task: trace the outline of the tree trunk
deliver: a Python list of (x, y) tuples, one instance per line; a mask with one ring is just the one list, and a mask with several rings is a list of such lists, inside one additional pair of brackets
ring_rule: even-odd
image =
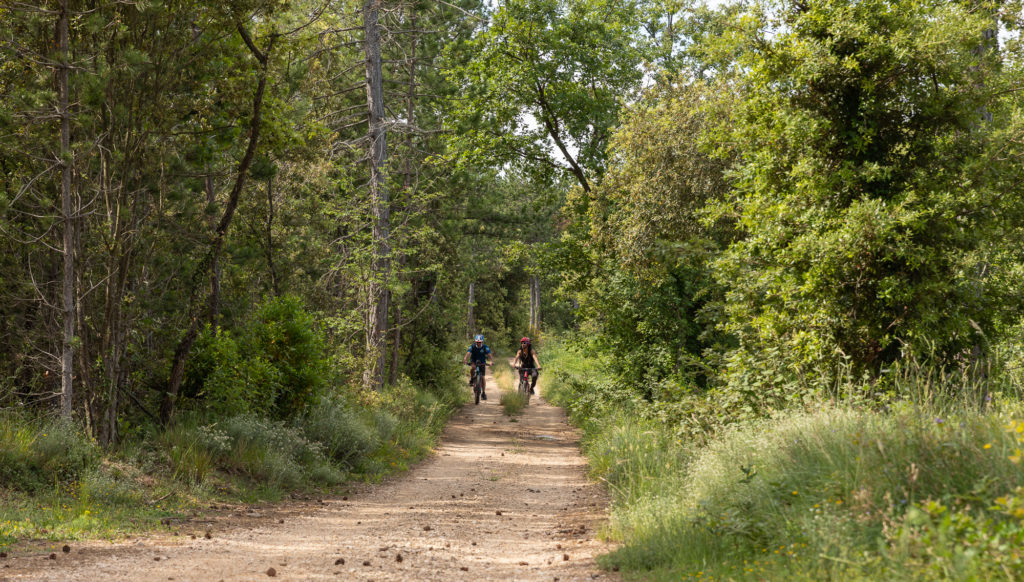
[(532, 275), (530, 281), (530, 319), (529, 326), (531, 335), (535, 335), (539, 333), (540, 329), (540, 284), (539, 277)]
[(271, 282), (272, 291), (275, 297), (280, 297), (281, 294), (279, 282), (273, 259), (273, 239), (272, 232), (274, 216), (273, 183), (274, 177), (272, 174), (267, 180), (267, 191), (268, 211), (266, 229), (266, 254)]
[(57, 30), (57, 42), (61, 61), (57, 76), (59, 108), (61, 122), (60, 137), (60, 158), (62, 170), (61, 185), (61, 193), (63, 232), (63, 265), (62, 302), (63, 334), (61, 364), (61, 415), (65, 418), (71, 418), (74, 392), (73, 381), (74, 342), (76, 332), (75, 291), (75, 282), (76, 278), (74, 257), (75, 239), (75, 217), (72, 187), (72, 155), (70, 143), (69, 72), (69, 11), (68, 0), (61, 0)]
[[(210, 271), (210, 293), (208, 303), (208, 318), (211, 325), (215, 327), (218, 325), (219, 313), (220, 281), (220, 272), (217, 255), (215, 256)], [(209, 221), (212, 230), (216, 225), (212, 215), (212, 211), (216, 203), (216, 192), (213, 180), (213, 176), (207, 164), (207, 173), (205, 179), (205, 184), (208, 208), (211, 212)]]
[[(396, 385), (400, 374), (402, 329), (404, 324), (402, 308), (400, 301), (394, 301), (393, 307), (394, 317), (394, 326), (392, 349), (392, 355), (389, 379), (390, 384)], [(409, 76), (406, 97), (406, 123), (412, 128), (415, 124), (416, 52), (419, 37), (417, 33), (411, 41), (409, 56)], [(415, 184), (412, 173), (412, 157), (413, 153), (412, 131), (407, 131), (405, 139), (406, 151), (404, 162), (403, 195), (406, 209), (408, 213), (413, 196), (413, 189)], [(417, 31), (416, 7), (408, 5), (410, 28)], [(398, 258), (398, 273), (402, 272), (406, 261), (406, 257), (403, 252)]]
[(383, 387), (386, 362), (386, 337), (389, 295), (388, 286), (390, 272), (390, 211), (385, 172), (387, 159), (387, 151), (381, 53), (379, 22), (380, 0), (366, 0), (364, 7), (364, 45), (366, 60), (366, 83), (369, 114), (370, 173), (369, 188), (371, 208), (373, 217), (371, 277), (369, 287), (369, 295), (367, 333), (367, 359), (363, 382), (367, 387), (378, 390)]
[(474, 292), (475, 283), (471, 282), (469, 285), (467, 312), (467, 338), (471, 339), (473, 337), (475, 329), (474, 310), (475, 301)]

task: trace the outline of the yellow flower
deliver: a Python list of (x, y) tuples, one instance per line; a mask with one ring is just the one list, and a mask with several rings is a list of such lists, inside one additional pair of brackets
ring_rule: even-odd
[(987, 449), (986, 450), (991, 448), (991, 443), (988, 443), (983, 446), (983, 449)]

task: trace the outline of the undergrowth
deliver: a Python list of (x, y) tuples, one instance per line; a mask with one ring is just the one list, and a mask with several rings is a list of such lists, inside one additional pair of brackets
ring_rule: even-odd
[[(959, 396), (914, 400), (891, 399), (885, 404), (819, 402), (757, 419), (720, 422), (697, 439), (679, 422), (665, 422), (604, 371), (602, 363), (549, 343), (545, 364), (552, 373), (545, 392), (584, 429), (584, 446), (594, 477), (606, 482), (614, 500), (607, 536), (621, 542), (620, 549), (599, 559), (603, 565), (646, 580), (767, 580), (780, 579), (903, 580), (1020, 578), (1024, 573), (1024, 470), (1019, 463), (1024, 454), (1024, 410), (1016, 398)], [(941, 386), (931, 374), (904, 375), (903, 381), (921, 384), (901, 387), (902, 393), (957, 395), (956, 385)]]
[(38, 539), (61, 540), (117, 536), (159, 527), (164, 520), (189, 514), (215, 501), (245, 503), (280, 500), (290, 492), (328, 491), (352, 480), (375, 481), (390, 473), (403, 470), (429, 452), (462, 395), (454, 389), (439, 394), (404, 383), (381, 391), (323, 397), (291, 421), (275, 420), (246, 413), (222, 419), (209, 419), (197, 414), (186, 416), (164, 431), (153, 428), (121, 443), (116, 449), (104, 451), (72, 424), (49, 418), (32, 418), (22, 413), (0, 411), (0, 549), (21, 540)]

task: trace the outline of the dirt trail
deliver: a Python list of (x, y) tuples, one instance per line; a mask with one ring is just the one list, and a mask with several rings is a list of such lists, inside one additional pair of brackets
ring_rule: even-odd
[(489, 400), (478, 406), (468, 405), (452, 419), (434, 456), (392, 481), (341, 499), (328, 499), (286, 516), (284, 510), (242, 510), (239, 521), (213, 521), (209, 540), (203, 535), (205, 526), (182, 525), (180, 537), (167, 535), (130, 542), (73, 542), (70, 553), (46, 553), (0, 559), (0, 580), (58, 580), (104, 582), (135, 580), (224, 581), (267, 579), (270, 568), (274, 579), (388, 581), (422, 580), (527, 581), (618, 580), (618, 575), (597, 570), (593, 557), (610, 549), (594, 538), (603, 521), (606, 500), (600, 488), (586, 480), (576, 434), (567, 424), (563, 412), (535, 397), (517, 423), (503, 415), (493, 378), (488, 375)]

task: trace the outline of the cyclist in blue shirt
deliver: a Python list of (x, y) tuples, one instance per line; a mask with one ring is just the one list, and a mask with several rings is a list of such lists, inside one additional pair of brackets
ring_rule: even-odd
[[(484, 336), (480, 334), (475, 335), (473, 344), (469, 346), (464, 357), (464, 364), (468, 364), (471, 362), (474, 364), (484, 364), (493, 366), (493, 362), (490, 348), (484, 342)], [(469, 385), (473, 385), (477, 366), (473, 365), (470, 369)], [(486, 400), (486, 395), (484, 391), (484, 379), (481, 377), (481, 399)]]

